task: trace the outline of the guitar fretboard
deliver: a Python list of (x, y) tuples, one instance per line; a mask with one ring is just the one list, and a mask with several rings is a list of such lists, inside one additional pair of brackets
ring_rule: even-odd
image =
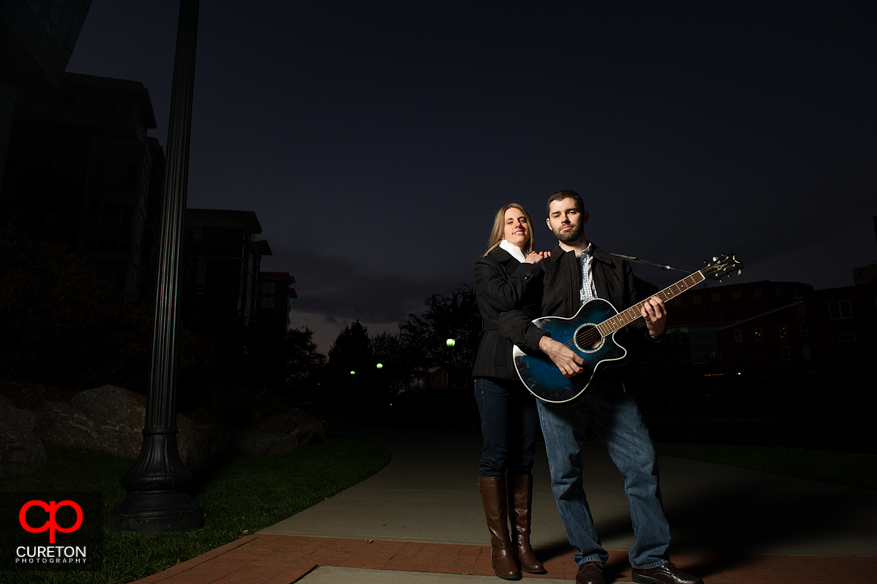
[[(647, 298), (597, 325), (596, 327), (602, 336), (607, 336), (617, 331), (638, 319), (642, 317), (641, 310), (643, 306), (648, 300)], [(702, 272), (698, 271), (653, 295), (660, 298), (665, 302), (679, 295), (700, 283), (706, 279)]]

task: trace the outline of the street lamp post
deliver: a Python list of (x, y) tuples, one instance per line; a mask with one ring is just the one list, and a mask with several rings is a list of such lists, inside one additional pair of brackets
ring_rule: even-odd
[(178, 325), (181, 262), (183, 245), (183, 217), (186, 207), (186, 196), (199, 0), (181, 0), (168, 131), (168, 152), (154, 327), (150, 380), (142, 447), (138, 461), (121, 480), (128, 493), (122, 503), (111, 511), (108, 528), (113, 531), (136, 531), (149, 533), (192, 530), (203, 526), (203, 512), (185, 491), (192, 477), (179, 457), (176, 435), (176, 379), (179, 333)]

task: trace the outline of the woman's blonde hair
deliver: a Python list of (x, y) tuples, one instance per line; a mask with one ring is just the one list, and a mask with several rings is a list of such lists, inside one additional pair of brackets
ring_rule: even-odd
[(488, 253), (498, 246), (503, 238), (505, 218), (505, 214), (509, 209), (514, 208), (520, 210), (524, 215), (526, 219), (529, 231), (529, 239), (522, 253), (526, 257), (533, 251), (535, 235), (533, 231), (533, 226), (529, 215), (524, 207), (517, 203), (511, 203), (502, 207), (497, 211), (494, 222), (489, 241), (488, 248), (484, 255)]

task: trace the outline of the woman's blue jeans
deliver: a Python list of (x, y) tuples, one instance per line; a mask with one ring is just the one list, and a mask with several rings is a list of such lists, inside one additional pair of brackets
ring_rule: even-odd
[(483, 441), (480, 468), (480, 477), (525, 475), (530, 474), (533, 464), (535, 441), (538, 419), (536, 410), (535, 399), (518, 380), (507, 380), (498, 378), (480, 377), (475, 379), (475, 397), (480, 415)]
[(553, 490), (560, 515), (570, 542), (578, 550), (575, 556), (576, 564), (594, 560), (606, 563), (608, 556), (595, 529), (583, 486), (582, 444), (589, 424), (606, 446), (612, 460), (622, 474), (636, 541), (629, 551), (629, 561), (634, 568), (647, 569), (667, 563), (670, 535), (668, 523), (663, 512), (656, 455), (648, 430), (643, 422), (635, 399), (616, 384), (598, 384), (582, 401), (572, 406), (558, 406), (539, 401), (538, 406), (542, 431), (545, 441)]

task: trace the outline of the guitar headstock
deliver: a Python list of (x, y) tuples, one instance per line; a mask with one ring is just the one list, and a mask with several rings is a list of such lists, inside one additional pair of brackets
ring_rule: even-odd
[(711, 258), (713, 260), (708, 263), (706, 267), (700, 270), (704, 277), (719, 280), (723, 277), (729, 275), (732, 271), (740, 274), (744, 265), (736, 259), (735, 254), (727, 254)]

